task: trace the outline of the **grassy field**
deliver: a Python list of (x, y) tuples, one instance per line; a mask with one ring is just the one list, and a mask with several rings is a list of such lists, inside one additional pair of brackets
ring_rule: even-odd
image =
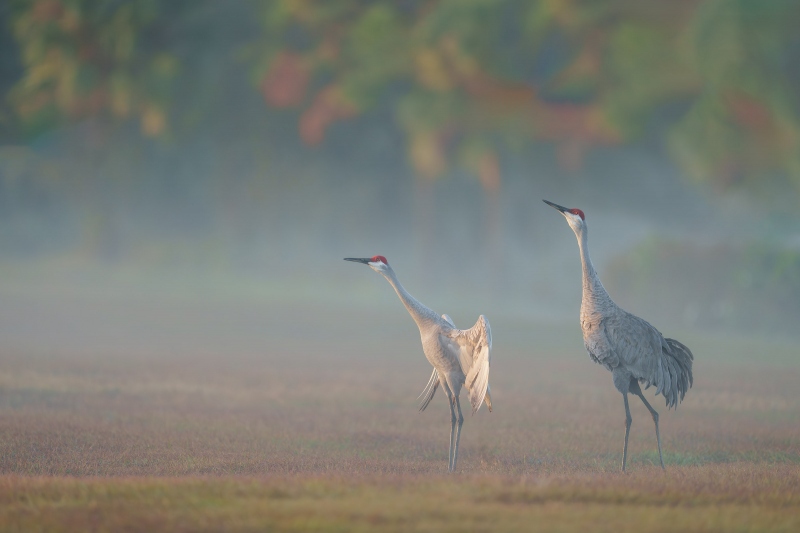
[(386, 475), (348, 476), (343, 474), (311, 476), (136, 478), (30, 478), (7, 476), (0, 481), (0, 522), (4, 529), (61, 531), (84, 530), (132, 531), (160, 529), (174, 531), (273, 531), (645, 531), (795, 531), (800, 527), (798, 490), (800, 470), (794, 465), (741, 465), (674, 467), (665, 476), (650, 466), (629, 475), (567, 472), (559, 475), (511, 477), (467, 474), (448, 478), (442, 475)]
[[(625, 412), (607, 371), (591, 362), (583, 350), (577, 323), (548, 323), (490, 315), (495, 342), (491, 381), (496, 412), (468, 416), (463, 429), (458, 474), (446, 476), (449, 412), (440, 393), (425, 413), (417, 413), (415, 399), (430, 375), (414, 326), (401, 307), (342, 308), (328, 304), (273, 307), (267, 304), (223, 302), (209, 308), (182, 301), (132, 300), (123, 305), (100, 298), (23, 299), (7, 294), (0, 318), (0, 530), (189, 531), (250, 530), (395, 531), (797, 531), (800, 527), (800, 360), (791, 343), (666, 331), (695, 350), (695, 385), (677, 411), (667, 411), (660, 396), (652, 403), (659, 410), (667, 473), (658, 468), (653, 424), (645, 408), (633, 398), (629, 474), (619, 474)], [(458, 324), (471, 325), (476, 317), (452, 313)]]

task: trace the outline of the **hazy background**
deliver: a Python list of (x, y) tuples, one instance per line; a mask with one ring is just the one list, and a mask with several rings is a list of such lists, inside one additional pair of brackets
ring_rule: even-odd
[[(488, 314), (499, 339), (518, 325), (574, 320), (577, 352), (580, 266), (575, 238), (559, 214), (541, 202), (542, 198), (586, 211), (593, 259), (616, 302), (670, 331), (706, 328), (722, 333), (794, 336), (800, 309), (800, 39), (796, 31), (800, 4), (790, 1), (481, 1), (303, 1), (11, 0), (0, 5), (0, 326), (7, 348), (81, 350), (192, 350), (197, 344), (222, 355), (238, 343), (267, 351), (272, 338), (298, 339), (345, 335), (353, 342), (401, 320), (413, 347), (413, 326), (383, 280), (365, 267), (343, 262), (342, 257), (385, 255), (411, 293), (466, 328), (482, 313)], [(357, 307), (387, 317), (367, 333), (350, 321)]]

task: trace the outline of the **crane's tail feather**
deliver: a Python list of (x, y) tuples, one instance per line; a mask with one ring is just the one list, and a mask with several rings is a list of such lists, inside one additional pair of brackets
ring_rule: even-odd
[(663, 394), (668, 408), (676, 407), (684, 398), (687, 391), (693, 384), (692, 363), (694, 358), (691, 350), (679, 341), (665, 337), (662, 352), (662, 356), (659, 360), (659, 371), (655, 381), (657, 388), (656, 394)]
[(431, 376), (427, 384), (417, 399), (422, 399), (419, 410), (421, 412), (425, 410), (433, 398), (440, 383), (439, 377), (436, 369), (434, 368)]
[(428, 391), (428, 389), (432, 384), (434, 380), (438, 379), (438, 375), (436, 369), (434, 368), (431, 376), (425, 387), (418, 397), (417, 399), (419, 399), (423, 397)]

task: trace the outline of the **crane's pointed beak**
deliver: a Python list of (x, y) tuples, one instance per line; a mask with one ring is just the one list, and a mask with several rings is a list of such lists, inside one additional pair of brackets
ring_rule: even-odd
[(359, 263), (368, 264), (371, 262), (371, 258), (344, 258), (345, 261), (357, 262)]
[(563, 213), (567, 211), (569, 209), (559, 205), (546, 200), (543, 200), (543, 202), (552, 207), (556, 209), (562, 213)]

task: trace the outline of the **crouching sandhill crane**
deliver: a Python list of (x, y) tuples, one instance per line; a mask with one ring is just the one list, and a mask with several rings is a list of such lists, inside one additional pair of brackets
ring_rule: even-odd
[(579, 209), (569, 209), (545, 200), (543, 201), (563, 214), (578, 240), (583, 274), (583, 288), (580, 318), (585, 346), (592, 360), (611, 371), (614, 385), (623, 396), (626, 413), (622, 471), (626, 470), (628, 439), (632, 422), (627, 395), (631, 393), (639, 397), (650, 412), (654, 421), (661, 467), (664, 468), (658, 422), (658, 414), (643, 396), (639, 383), (656, 386), (656, 394), (663, 394), (668, 408), (676, 407), (693, 383), (692, 368), (693, 354), (685, 345), (673, 339), (664, 338), (658, 330), (646, 321), (625, 311), (614, 303), (603, 286), (591, 262), (588, 249), (588, 230), (584, 213)]
[(477, 323), (468, 330), (458, 330), (448, 315), (440, 316), (411, 296), (399, 282), (394, 272), (384, 256), (375, 256), (371, 258), (345, 258), (345, 260), (366, 264), (375, 271), (383, 275), (392, 286), (419, 328), (424, 354), (434, 368), (431, 376), (421, 395), (420, 411), (425, 411), (440, 384), (448, 398), (451, 415), (451, 424), (449, 458), (449, 472), (455, 471), (456, 467), (461, 429), (464, 420), (461, 410), (459, 396), (462, 386), (467, 388), (473, 414), (477, 412), (484, 401), (491, 412), (492, 408), (488, 379), (490, 366), (492, 341), (489, 323), (483, 315), (479, 316)]

